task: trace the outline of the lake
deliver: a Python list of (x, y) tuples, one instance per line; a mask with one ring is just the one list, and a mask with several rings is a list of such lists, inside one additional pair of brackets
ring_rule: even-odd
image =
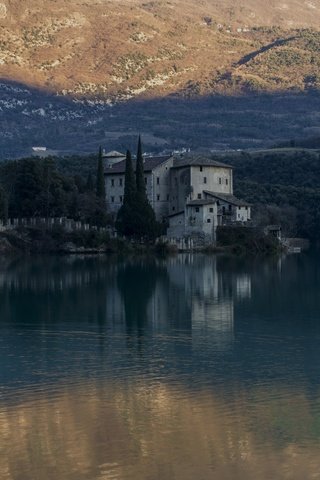
[(246, 259), (186, 254), (165, 259), (145, 258), (116, 259), (105, 257), (31, 257), (0, 260), (0, 480), (231, 480), (320, 479), (320, 256), (314, 253), (267, 259), (259, 258)]

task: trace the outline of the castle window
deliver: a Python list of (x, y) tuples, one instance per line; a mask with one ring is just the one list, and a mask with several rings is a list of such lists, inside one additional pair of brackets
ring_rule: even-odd
[(172, 207), (172, 211), (175, 211), (175, 207)]
[(114, 179), (111, 179), (111, 186), (114, 187)]
[(197, 212), (201, 211), (200, 210), (199, 207), (196, 207), (195, 210)]
[(200, 167), (200, 172), (202, 172), (203, 171), (203, 167), (201, 165)]
[(167, 196), (167, 201), (169, 201), (170, 197), (168, 193)]
[(229, 181), (228, 183), (228, 179), (226, 179), (226, 185), (228, 185)]
[(123, 184), (123, 180), (121, 177), (119, 180), (119, 186), (122, 186)]
[(121, 204), (123, 200), (123, 196), (118, 197), (120, 198), (120, 202)]
[(157, 185), (161, 184), (160, 183), (160, 179), (161, 178), (157, 177)]
[(198, 199), (201, 199), (202, 197), (201, 193), (198, 194)]
[(214, 209), (212, 207), (209, 209), (210, 213), (213, 213)]
[(145, 184), (147, 184), (147, 177), (145, 177)]
[(232, 207), (230, 203), (229, 205), (229, 211), (233, 210), (232, 209)]
[(160, 201), (160, 195), (157, 195), (157, 201)]
[(222, 183), (222, 178), (220, 176), (219, 181), (220, 186)]
[(211, 223), (211, 219), (209, 217), (207, 220), (207, 223)]
[(205, 185), (207, 182), (207, 177), (204, 177), (203, 181)]
[(114, 203), (114, 196), (111, 196), (111, 203)]

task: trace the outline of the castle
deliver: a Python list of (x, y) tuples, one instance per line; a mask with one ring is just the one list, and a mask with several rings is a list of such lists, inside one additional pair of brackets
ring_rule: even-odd
[[(215, 234), (217, 226), (231, 224), (245, 224), (251, 221), (251, 207), (247, 202), (240, 200), (233, 195), (233, 168), (229, 165), (213, 160), (206, 156), (189, 154), (148, 157), (144, 157), (144, 169), (146, 189), (149, 201), (159, 221), (168, 221), (169, 227), (166, 235), (171, 238), (185, 238), (189, 236), (201, 235), (211, 241), (215, 241)], [(105, 163), (105, 176), (107, 203), (110, 212), (115, 217), (122, 204), (124, 195), (125, 167), (125, 156), (117, 152), (111, 152), (104, 155)]]

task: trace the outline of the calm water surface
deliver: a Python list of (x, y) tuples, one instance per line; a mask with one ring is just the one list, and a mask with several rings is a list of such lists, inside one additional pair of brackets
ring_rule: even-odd
[(229, 480), (320, 479), (320, 256), (309, 254), (266, 260), (246, 260), (186, 255), (164, 260), (149, 259), (113, 260), (109, 258), (39, 258), (0, 260), (0, 480)]

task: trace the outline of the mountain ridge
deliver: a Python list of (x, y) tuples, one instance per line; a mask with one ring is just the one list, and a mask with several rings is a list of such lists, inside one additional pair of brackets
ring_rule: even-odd
[[(102, 98), (110, 102), (125, 101), (135, 97), (160, 97), (173, 94), (188, 96), (215, 93), (231, 94), (250, 90), (276, 91), (296, 88), (300, 90), (320, 84), (319, 66), (315, 51), (320, 47), (320, 34), (316, 27), (320, 24), (320, 0), (304, 1), (289, 0), (285, 3), (276, 1), (248, 0), (238, 2), (236, 7), (230, 0), (205, 0), (196, 3), (192, 0), (151, 1), (135, 0), (120, 1), (44, 0), (40, 3), (34, 0), (1, 0), (0, 5), (0, 75), (2, 79), (18, 81), (64, 95), (86, 98)], [(241, 58), (249, 58), (248, 62), (241, 65)], [(260, 53), (252, 58), (254, 51)], [(287, 38), (295, 38), (288, 43)], [(270, 73), (270, 55), (272, 68)]]

